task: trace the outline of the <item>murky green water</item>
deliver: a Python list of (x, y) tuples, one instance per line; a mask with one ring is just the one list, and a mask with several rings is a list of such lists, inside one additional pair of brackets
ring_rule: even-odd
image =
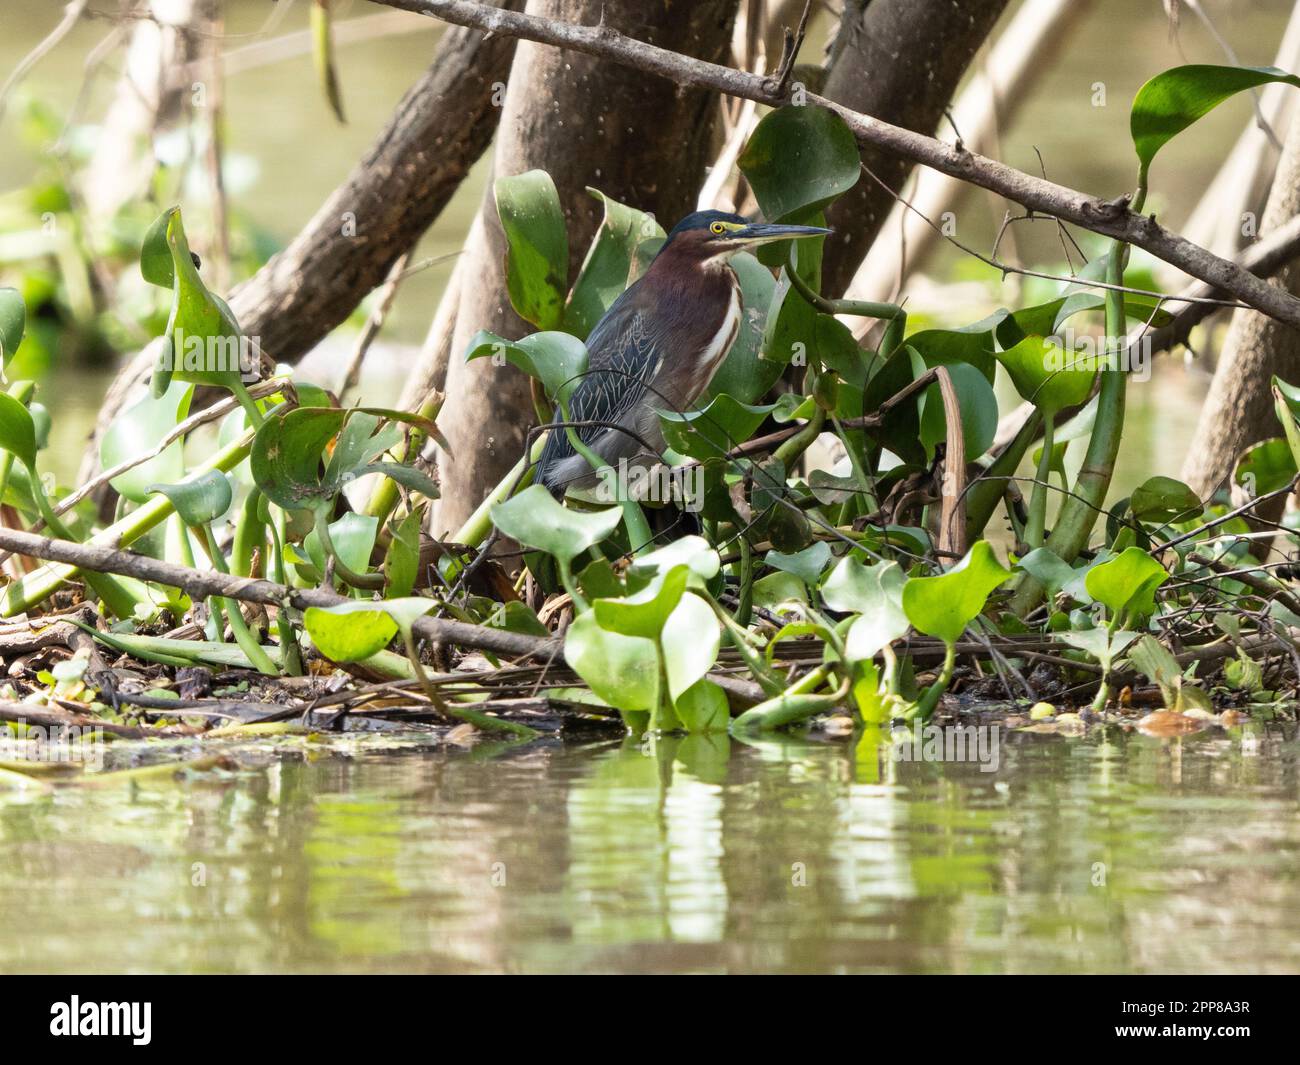
[(902, 762), (840, 742), (791, 741), (756, 747), (701, 740), (540, 746), (513, 752), (367, 749), (367, 742), (340, 736), (310, 756), (271, 748), (231, 748), (240, 770), (178, 784), (58, 791), (53, 797), (0, 798), (1, 971), (488, 971), (1219, 972), (1294, 971), (1300, 963), (1300, 748), (1294, 732), (1222, 733), (1161, 740), (1113, 732), (1081, 738), (1002, 734), (996, 773), (969, 763)]

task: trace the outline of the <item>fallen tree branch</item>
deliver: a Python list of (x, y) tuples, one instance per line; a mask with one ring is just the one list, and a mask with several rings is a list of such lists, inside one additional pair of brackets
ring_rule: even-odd
[[(1106, 201), (1028, 174), (955, 145), (874, 119), (808, 92), (807, 101), (836, 112), (862, 143), (872, 144), (943, 173), (995, 192), (1029, 209), (1051, 215), (1107, 237), (1140, 247), (1192, 276), (1291, 326), (1300, 327), (1300, 299), (1159, 225), (1153, 217), (1132, 213), (1125, 198)], [(594, 55), (692, 87), (708, 89), (772, 105), (788, 102), (776, 80), (695, 59), (630, 38), (606, 26), (580, 26), (461, 0), (371, 0), (378, 3), (507, 37), (516, 37)]]
[[(202, 571), (162, 561), (132, 552), (45, 537), (10, 529), (0, 529), (0, 549), (96, 572), (128, 576), (147, 582), (180, 588), (193, 598), (225, 597), (250, 602), (304, 610), (310, 607), (329, 607), (354, 601), (327, 589), (292, 589), (268, 580), (233, 576), (213, 571)], [(545, 638), (446, 619), (423, 617), (413, 625), (418, 636), (443, 644), (474, 648), (505, 656), (553, 659), (559, 655), (560, 643), (556, 638)]]

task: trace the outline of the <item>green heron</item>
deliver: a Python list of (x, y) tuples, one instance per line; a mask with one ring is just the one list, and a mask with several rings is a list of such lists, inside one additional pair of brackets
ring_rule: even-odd
[[(687, 411), (705, 391), (737, 335), (742, 313), (740, 284), (728, 261), (731, 254), (773, 241), (824, 235), (831, 231), (813, 226), (753, 223), (737, 215), (711, 210), (690, 214), (675, 226), (644, 274), (615, 300), (588, 336), (589, 369), (569, 401), (569, 420), (604, 424), (577, 427), (577, 436), (611, 467), (623, 460), (644, 466), (659, 462), (664, 443), (655, 410)], [(588, 486), (597, 478), (586, 459), (576, 453), (565, 431), (549, 431), (536, 471), (536, 479), (558, 497), (570, 486)], [(657, 450), (648, 455), (646, 444)]]

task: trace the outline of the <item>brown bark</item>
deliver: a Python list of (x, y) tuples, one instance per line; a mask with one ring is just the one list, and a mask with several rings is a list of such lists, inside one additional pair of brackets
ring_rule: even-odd
[[(930, 135), (936, 129), (968, 66), (1007, 5), (1007, 0), (892, 0), (845, 0), (833, 61), (824, 92), (827, 98), (894, 125)], [(861, 156), (868, 173), (829, 209), (828, 224), (837, 232), (826, 241), (824, 274), (827, 293), (842, 294), (894, 205), (894, 193), (900, 192), (913, 164), (909, 160), (871, 144), (861, 144)], [(874, 174), (889, 187), (885, 189), (869, 175)]]
[[(1291, 382), (1300, 382), (1300, 331), (1252, 310), (1242, 310), (1234, 312), (1197, 431), (1183, 468), (1183, 478), (1203, 497), (1221, 485), (1231, 474), (1242, 451), (1258, 441), (1280, 434), (1270, 390), (1270, 379), (1275, 374)], [(1291, 122), (1261, 224), (1261, 234), (1268, 235), (1300, 213), (1300, 113)], [(1293, 294), (1300, 294), (1300, 265), (1290, 262), (1269, 282)]]
[[(494, 104), (494, 85), (506, 81), (516, 42), (504, 37), (487, 38), (479, 31), (453, 27), (443, 37), (431, 66), (403, 97), (388, 124), (342, 186), (335, 191), (293, 241), (232, 295), (232, 307), (247, 334), (261, 336), (262, 348), (278, 360), (293, 361), (340, 324), (372, 289), (383, 283), (394, 261), (413, 246), (430, 223), (437, 217), (492, 138), (500, 112)], [(500, 0), (499, 8), (522, 9), (523, 0)]]
[[(688, 89), (589, 56), (522, 43), (512, 66), (496, 149), (494, 176), (514, 175), (535, 168), (545, 169), (555, 181), (568, 224), (571, 281), (602, 218), (602, 206), (584, 191), (594, 186), (616, 199), (655, 213), (667, 228), (691, 210), (708, 162), (716, 103), (707, 91)], [(492, 192), (489, 186), (464, 254), (446, 378), (447, 405), (439, 422), (452, 448), (439, 464), (443, 491), (434, 530), (453, 531), (519, 458), (532, 417), (528, 379), (518, 371), (483, 360), (467, 363), (462, 356), (472, 335), (485, 328), (512, 338), (529, 330), (509, 306), (504, 275), (505, 246)], [(722, 61), (729, 45), (738, 0), (646, 3), (641, 0), (529, 0), (528, 13), (571, 23), (606, 26), (670, 50), (714, 62)]]

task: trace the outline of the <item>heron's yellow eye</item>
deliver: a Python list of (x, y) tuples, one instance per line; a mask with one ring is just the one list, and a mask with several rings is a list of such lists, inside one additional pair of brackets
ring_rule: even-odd
[(722, 235), (727, 231), (727, 227), (721, 222), (713, 222), (710, 227), (711, 232), (716, 235)]

